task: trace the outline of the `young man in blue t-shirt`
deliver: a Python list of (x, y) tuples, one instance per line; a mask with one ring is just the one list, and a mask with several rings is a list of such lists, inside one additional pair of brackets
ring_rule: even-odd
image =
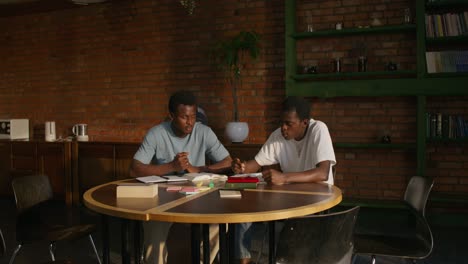
[[(180, 174), (188, 172), (221, 172), (230, 168), (232, 160), (228, 152), (215, 135), (211, 128), (196, 121), (197, 107), (195, 96), (191, 92), (181, 91), (170, 96), (169, 105), (170, 120), (162, 123), (151, 128), (146, 135), (140, 147), (134, 156), (130, 169), (130, 176), (135, 177), (154, 175)], [(144, 238), (146, 263), (166, 263), (168, 254), (165, 242), (167, 238), (172, 223), (151, 221), (144, 223), (145, 240)], [(212, 247), (211, 262), (218, 250), (216, 226), (212, 225), (210, 229), (210, 241), (214, 240)], [(206, 165), (205, 156), (212, 161), (212, 165)]]

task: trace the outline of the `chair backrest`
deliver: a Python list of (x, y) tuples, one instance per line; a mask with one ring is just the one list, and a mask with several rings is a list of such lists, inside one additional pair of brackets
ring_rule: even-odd
[(425, 216), (425, 210), (429, 195), (433, 186), (433, 179), (427, 177), (417, 176), (413, 176), (410, 180), (407, 186), (404, 196), (404, 200), (418, 212)]
[(291, 263), (298, 264), (305, 263), (310, 264), (351, 263), (351, 259), (353, 251), (353, 233), (355, 223), (359, 209), (358, 206), (348, 210), (326, 214), (312, 215), (305, 217), (287, 219), (280, 235), (276, 256), (276, 263)]
[(0, 228), (0, 257), (4, 256), (6, 252), (6, 246), (2, 231)]
[(26, 176), (14, 178), (12, 182), (16, 205), (18, 212), (22, 212), (27, 209), (41, 202), (51, 199), (53, 196), (52, 188), (48, 177), (44, 175), (33, 175), (29, 176)]

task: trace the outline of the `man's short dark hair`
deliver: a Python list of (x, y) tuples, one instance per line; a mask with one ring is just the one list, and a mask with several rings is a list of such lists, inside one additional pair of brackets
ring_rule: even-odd
[(170, 96), (168, 108), (171, 113), (175, 113), (177, 111), (177, 107), (180, 105), (195, 105), (197, 104), (195, 95), (192, 92), (188, 91), (179, 91)]
[(301, 97), (293, 96), (288, 96), (283, 102), (282, 107), (282, 111), (285, 112), (290, 112), (295, 111), (300, 119), (300, 120), (309, 119), (310, 119), (310, 102), (305, 99)]

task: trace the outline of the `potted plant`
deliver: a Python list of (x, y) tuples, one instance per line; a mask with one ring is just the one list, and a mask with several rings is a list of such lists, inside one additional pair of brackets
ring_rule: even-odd
[(218, 43), (214, 49), (213, 54), (216, 63), (226, 74), (226, 78), (231, 87), (233, 103), (233, 122), (229, 122), (226, 127), (226, 136), (234, 143), (244, 142), (248, 135), (248, 124), (245, 122), (239, 122), (238, 105), (238, 91), (242, 84), (242, 71), (245, 66), (246, 61), (246, 57), (250, 57), (250, 59), (255, 60), (260, 55), (259, 36), (255, 31), (241, 31), (233, 37)]

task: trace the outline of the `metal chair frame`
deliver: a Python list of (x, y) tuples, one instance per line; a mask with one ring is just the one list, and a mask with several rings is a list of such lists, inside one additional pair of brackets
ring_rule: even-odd
[[(12, 181), (12, 185), (19, 219), (23, 214), (27, 214), (42, 203), (46, 203), (52, 200), (53, 196), (52, 189), (47, 175), (32, 175), (30, 176), (25, 176), (17, 178)], [(73, 235), (71, 234), (52, 238), (49, 242), (49, 253), (52, 261), (56, 261), (55, 254), (55, 244), (57, 241), (70, 239)], [(16, 257), (25, 242), (23, 241), (18, 241), (18, 244), (13, 253), (8, 264), (13, 264)], [(90, 232), (87, 236), (88, 236), (93, 250), (97, 258), (99, 264), (101, 264), (101, 260), (91, 234)], [(24, 199), (20, 196), (26, 191), (28, 195), (34, 197), (31, 199)], [(69, 228), (69, 226), (65, 226), (63, 227), (54, 227), (59, 230)]]
[[(413, 262), (417, 259), (423, 259), (431, 254), (433, 247), (433, 236), (429, 225), (425, 217), (425, 209), (430, 192), (433, 186), (433, 179), (419, 176), (413, 176), (408, 183), (404, 196), (404, 203), (407, 208), (394, 213), (403, 212), (408, 216), (400, 223), (391, 222), (387, 219), (392, 216), (393, 210), (399, 209), (385, 209), (365, 208), (371, 211), (387, 215), (384, 221), (377, 222), (373, 222), (371, 227), (363, 232), (358, 228), (355, 234), (356, 254), (370, 255), (372, 264), (375, 264), (377, 256), (387, 256), (403, 258), (412, 260)], [(359, 217), (357, 227), (359, 222)]]
[(276, 252), (276, 264), (292, 263), (297, 264), (303, 263), (312, 264), (320, 264), (324, 263), (329, 264), (335, 264), (350, 263), (353, 251), (353, 233), (355, 223), (360, 207), (356, 207), (342, 211), (322, 214), (310, 215), (303, 217), (287, 219), (281, 232)]

